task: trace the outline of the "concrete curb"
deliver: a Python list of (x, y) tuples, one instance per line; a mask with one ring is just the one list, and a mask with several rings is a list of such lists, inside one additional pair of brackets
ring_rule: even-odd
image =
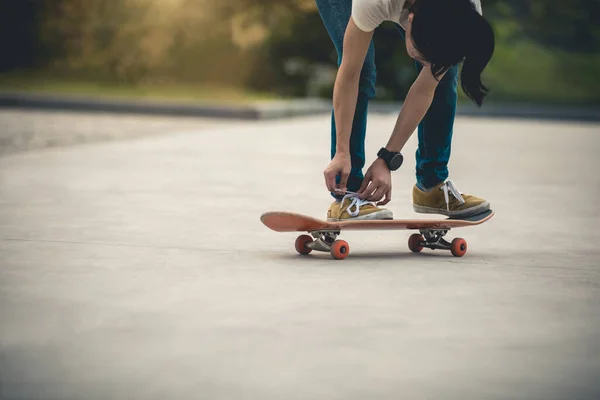
[[(245, 105), (219, 105), (200, 103), (172, 103), (135, 100), (107, 99), (93, 99), (75, 96), (0, 92), (0, 108), (12, 108), (46, 110), (66, 110), (70, 111), (120, 113), (215, 118), (249, 120), (264, 120), (300, 116), (327, 114), (331, 113), (331, 102), (320, 99), (307, 99), (257, 102)], [(481, 108), (468, 104), (460, 104), (456, 113), (461, 116), (482, 117), (562, 120), (600, 122), (600, 107), (582, 106), (553, 106), (529, 104), (520, 105), (488, 104)], [(403, 103), (389, 103), (373, 101), (370, 106), (370, 113), (398, 113)]]
[(331, 112), (329, 103), (319, 100), (301, 100), (260, 102), (242, 105), (222, 105), (199, 103), (158, 102), (143, 100), (95, 99), (66, 95), (48, 95), (21, 93), (10, 93), (2, 92), (0, 96), (0, 108), (12, 108), (46, 110), (64, 110), (86, 112), (99, 112), (133, 114), (142, 114), (172, 116), (201, 117), (228, 119), (259, 120), (318, 114)]
[[(488, 118), (536, 119), (550, 120), (600, 122), (600, 107), (588, 106), (569, 106), (526, 104), (507, 104), (489, 103), (480, 108), (472, 104), (459, 104), (457, 108), (457, 115), (462, 116)], [(370, 108), (370, 112), (381, 113), (396, 113), (400, 110), (401, 104), (379, 103), (374, 103)]]

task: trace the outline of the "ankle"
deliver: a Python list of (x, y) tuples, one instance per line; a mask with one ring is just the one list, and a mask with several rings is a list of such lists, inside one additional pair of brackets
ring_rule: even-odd
[(423, 192), (429, 193), (434, 188), (426, 188), (422, 183), (418, 182), (417, 181), (416, 185), (419, 190)]

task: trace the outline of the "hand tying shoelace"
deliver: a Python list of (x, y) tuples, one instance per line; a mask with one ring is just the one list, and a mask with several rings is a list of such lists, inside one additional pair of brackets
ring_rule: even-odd
[[(369, 201), (365, 200), (359, 198), (357, 193), (353, 192), (346, 191), (346, 195), (342, 198), (342, 205), (346, 199), (351, 199), (350, 205), (345, 209), (351, 217), (355, 217), (359, 215), (360, 207), (364, 205), (369, 203)], [(354, 207), (354, 210), (351, 208)]]
[(452, 180), (448, 179), (445, 183), (440, 189), (444, 192), (444, 195), (447, 207), (447, 210), (450, 211), (449, 204), (449, 193), (450, 193), (462, 204), (466, 203), (465, 202), (465, 201), (458, 189)]

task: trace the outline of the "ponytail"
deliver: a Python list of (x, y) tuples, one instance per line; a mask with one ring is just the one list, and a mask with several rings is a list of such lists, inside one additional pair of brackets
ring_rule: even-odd
[(483, 103), (483, 99), (489, 92), (489, 88), (484, 85), (481, 80), (481, 75), (491, 58), (494, 51), (495, 41), (493, 30), (489, 23), (479, 14), (474, 11), (474, 15), (470, 18), (471, 22), (468, 37), (464, 37), (465, 43), (465, 60), (464, 58), (461, 74), (461, 86), (465, 94), (480, 107)]

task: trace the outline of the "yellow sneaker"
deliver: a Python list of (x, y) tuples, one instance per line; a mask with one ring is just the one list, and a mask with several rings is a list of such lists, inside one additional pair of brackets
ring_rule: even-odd
[(442, 214), (454, 218), (466, 218), (489, 210), (490, 206), (489, 202), (485, 200), (471, 195), (461, 194), (451, 180), (447, 180), (426, 192), (421, 190), (415, 185), (413, 189), (413, 210), (419, 213)]
[(347, 193), (341, 201), (336, 201), (332, 203), (327, 213), (327, 220), (330, 221), (357, 220), (378, 220), (393, 219), (393, 214), (390, 210), (378, 207), (374, 204), (365, 200), (360, 199), (355, 193)]

